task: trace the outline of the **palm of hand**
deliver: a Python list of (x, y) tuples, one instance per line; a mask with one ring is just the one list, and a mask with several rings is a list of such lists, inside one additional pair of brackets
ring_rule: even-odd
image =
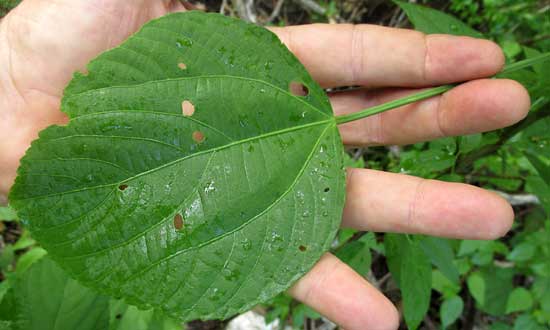
[[(385, 144), (406, 144), (442, 136), (468, 134), (504, 127), (522, 119), (529, 107), (529, 99), (524, 89), (513, 81), (479, 79), (496, 73), (504, 63), (500, 49), (488, 41), (439, 35), (425, 36), (418, 32), (361, 25), (308, 25), (273, 30), (306, 67), (313, 77), (324, 87), (359, 85), (375, 89), (331, 94), (330, 99), (336, 115), (357, 111), (411, 92), (413, 88), (471, 80), (441, 96), (358, 121), (342, 125), (340, 129), (344, 143), (354, 145)], [(64, 123), (68, 119), (58, 110), (62, 92), (75, 70), (84, 70), (87, 62), (101, 52), (119, 44), (149, 19), (184, 8), (178, 1), (118, 0), (89, 1), (85, 0), (59, 0), (53, 1), (27, 0), (4, 19), (0, 25), (0, 179), (0, 199), (10, 188), (20, 159), (39, 130), (53, 123)], [(347, 196), (342, 225), (361, 230), (419, 233), (458, 238), (488, 239), (498, 237), (507, 231), (513, 218), (511, 208), (497, 196), (474, 187), (362, 169), (348, 171)], [(360, 329), (395, 329), (399, 320), (394, 306), (370, 284), (331, 254), (327, 254), (290, 290), (291, 294), (349, 330)]]

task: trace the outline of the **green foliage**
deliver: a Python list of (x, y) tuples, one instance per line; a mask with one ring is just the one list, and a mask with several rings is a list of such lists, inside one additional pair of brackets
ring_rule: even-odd
[(14, 281), (13, 289), (16, 293), (14, 309), (16, 317), (12, 322), (12, 329), (16, 330), (49, 329), (55, 330), (76, 329), (106, 329), (108, 325), (108, 298), (97, 294), (89, 289), (83, 287), (74, 280), (70, 279), (56, 264), (47, 257), (35, 263), (31, 268)]
[(550, 44), (547, 38), (550, 31), (550, 10), (547, 2), (539, 0), (525, 0), (521, 1), (513, 0), (452, 0), (450, 10), (455, 13), (463, 20), (470, 25), (478, 27), (493, 39), (497, 40), (504, 44), (514, 44), (516, 48), (522, 43), (526, 43), (532, 46), (536, 46), (546, 51), (550, 49)]
[[(84, 330), (88, 329), (93, 330), (109, 329), (114, 330), (182, 330), (181, 324), (155, 310), (140, 310), (133, 306), (129, 306), (122, 302), (97, 293), (83, 286), (71, 278), (48, 257), (41, 256), (36, 257), (32, 265), (17, 269), (17, 274), (10, 274), (9, 280), (1, 283), (0, 290), (0, 311), (9, 311), (9, 313), (0, 313), (0, 319), (5, 329), (14, 330), (28, 330), (39, 329), (58, 330), (75, 329)], [(37, 248), (30, 251), (27, 255), (34, 251), (45, 251)]]
[(395, 1), (405, 12), (410, 20), (414, 25), (416, 29), (428, 34), (440, 33), (444, 34), (461, 35), (475, 37), (482, 37), (481, 33), (473, 29), (456, 18), (440, 11), (406, 2), (399, 1)]
[[(87, 75), (77, 74), (66, 89), (61, 107), (72, 119), (66, 127), (53, 126), (43, 131), (22, 160), (18, 178), (10, 193), (10, 200), (33, 235), (70, 274), (86, 284), (108, 294), (119, 296), (136, 305), (157, 307), (182, 320), (226, 318), (275, 296), (308, 271), (329, 247), (340, 222), (344, 198), (343, 148), (327, 96), (298, 61), (272, 33), (260, 27), (215, 14), (189, 12), (169, 15), (149, 23), (120, 46), (101, 55), (89, 64)], [(291, 89), (294, 82), (304, 85), (308, 95), (301, 96)], [(185, 113), (185, 101), (194, 105), (194, 113)], [(216, 33), (222, 27), (225, 34)]]
[[(339, 139), (325, 95), (291, 54), (265, 31), (223, 18), (224, 35), (215, 32), (214, 15), (205, 23), (200, 14), (191, 14), (192, 22), (177, 24), (174, 16), (153, 22), (123, 46), (104, 54), (89, 65), (87, 76), (78, 74), (67, 90), (62, 109), (72, 117), (68, 127), (53, 127), (42, 133), (23, 163), (23, 176), (39, 171), (53, 177), (19, 179), (11, 200), (35, 237), (70, 274), (65, 273), (49, 259), (25, 229), (18, 241), (6, 245), (0, 254), (0, 266), (6, 279), (0, 286), (0, 329), (32, 329), (38, 322), (57, 322), (59, 328), (73, 326), (77, 312), (86, 316), (79, 329), (95, 324), (102, 329), (179, 330), (180, 324), (157, 310), (144, 310), (93, 292), (68, 277), (78, 274), (79, 279), (111, 294), (122, 295), (132, 304), (158, 306), (181, 318), (224, 317), (267, 300), (267, 322), (278, 318), (301, 330), (306, 318), (317, 319), (320, 315), (281, 292), (306, 271), (327, 247), (363, 276), (372, 275), (371, 264), (385, 258), (394, 283), (400, 289), (405, 321), (410, 329), (422, 328), (423, 318), (439, 319), (442, 329), (462, 329), (466, 302), (473, 300), (481, 319), (499, 320), (487, 327), (492, 330), (542, 330), (550, 327), (550, 64), (546, 62), (504, 76), (519, 81), (527, 87), (534, 103), (527, 120), (506, 130), (421, 143), (389, 153), (384, 147), (358, 151), (342, 160)], [(392, 234), (383, 236), (342, 229), (332, 243), (341, 210), (343, 194), (342, 166), (367, 167), (450, 181), (469, 183), (513, 194), (535, 194), (541, 203), (517, 207), (519, 222), (503, 241), (464, 241)], [(549, 33), (548, 9), (540, 8), (537, 1), (452, 1), (450, 11), (468, 23), (436, 10), (401, 1), (397, 2), (417, 29), (429, 33), (446, 33), (490, 38), (500, 43), (509, 61), (533, 57), (550, 48), (543, 37)], [(306, 96), (290, 95), (288, 81), (303, 83), (309, 89)], [(256, 179), (251, 183), (241, 176), (238, 163), (248, 161)], [(0, 219), (7, 223), (18, 218), (13, 210), (0, 207)], [(183, 100), (190, 100), (196, 111), (191, 117), (182, 116)], [(50, 278), (56, 292), (47, 298), (42, 278)], [(327, 17), (336, 17), (336, 4), (327, 2)], [(205, 141), (193, 141), (192, 131), (204, 133)], [(182, 216), (182, 230), (174, 228), (177, 213)], [(205, 36), (215, 38), (214, 46), (204, 47)], [(307, 206), (327, 204), (327, 222), (323, 210)], [(284, 106), (288, 118), (274, 112)], [(102, 185), (93, 189), (93, 182), (102, 179)], [(261, 107), (262, 113), (244, 113)], [(195, 310), (180, 310), (195, 303)], [(245, 55), (237, 47), (252, 49)], [(44, 309), (32, 307), (47, 301)], [(39, 183), (39, 189), (24, 187)], [(160, 286), (147, 285), (152, 280)]]
[(0, 206), (0, 221), (13, 221), (17, 219), (17, 215), (15, 211), (11, 208), (9, 206), (5, 207)]
[(370, 249), (376, 245), (376, 239), (373, 233), (367, 233), (367, 234), (358, 239), (343, 245), (341, 249), (337, 250), (336, 256), (353, 268), (357, 273), (366, 276), (371, 266), (372, 257)]
[[(500, 131), (453, 138), (447, 138), (403, 148), (396, 162), (389, 166), (390, 170), (431, 178), (470, 183), (510, 193), (535, 193), (541, 202), (540, 205), (522, 206), (523, 218), (506, 241), (454, 241), (439, 239), (419, 240), (423, 251), (434, 267), (431, 287), (444, 297), (438, 311), (442, 327), (454, 327), (453, 323), (459, 322), (464, 308), (463, 295), (472, 295), (478, 309), (494, 317), (512, 316), (511, 321), (496, 323), (492, 329), (542, 329), (550, 326), (550, 319), (548, 310), (550, 267), (548, 245), (550, 241), (550, 157), (550, 114), (548, 82), (550, 64), (546, 62), (532, 68), (514, 72), (504, 76), (521, 81), (529, 91), (533, 102), (532, 111), (524, 122)], [(416, 28), (427, 33), (446, 33), (481, 37), (480, 33), (450, 16), (426, 7), (402, 2), (398, 2)], [(410, 252), (396, 247), (394, 235), (385, 235), (387, 264), (394, 279), (401, 286), (403, 272), (395, 265)], [(541, 53), (512, 41), (516, 38), (498, 38), (509, 59), (531, 58)], [(452, 7), (454, 11), (480, 10), (474, 1), (455, 1)], [(469, 22), (477, 26), (484, 24), (484, 16)], [(404, 307), (406, 311), (407, 292), (401, 287)], [(409, 328), (415, 328), (417, 324), (406, 319)], [(485, 36), (493, 39), (495, 34), (490, 30)], [(515, 278), (527, 279), (518, 283)]]
[(417, 329), (429, 308), (432, 281), (431, 276), (432, 269), (427, 257), (424, 253), (419, 241), (422, 237), (409, 237), (404, 235), (392, 234), (386, 234), (384, 239), (387, 262), (390, 270), (401, 290), (403, 297), (404, 317), (407, 324), (410, 329)]

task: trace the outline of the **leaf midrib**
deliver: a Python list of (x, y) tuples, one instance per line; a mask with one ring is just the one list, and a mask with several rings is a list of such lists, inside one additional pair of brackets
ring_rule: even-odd
[[(20, 198), (19, 201), (24, 201), (75, 193), (100, 188), (106, 188), (121, 184), (135, 179), (181, 162), (198, 156), (212, 152), (216, 152), (220, 150), (244, 143), (272, 136), (286, 133), (320, 125), (325, 124), (329, 124), (334, 121), (334, 117), (330, 117), (330, 119), (290, 127), (280, 130), (274, 131), (267, 133), (232, 142), (213, 148), (194, 153), (161, 165), (151, 169), (137, 174), (133, 176), (114, 183), (92, 186), (85, 187), (78, 189), (43, 195), (34, 196), (26, 198)], [(62, 137), (67, 138), (78, 136), (79, 137), (91, 136), (89, 135), (73, 135), (73, 136)], [(127, 138), (123, 136), (106, 136), (110, 138)]]

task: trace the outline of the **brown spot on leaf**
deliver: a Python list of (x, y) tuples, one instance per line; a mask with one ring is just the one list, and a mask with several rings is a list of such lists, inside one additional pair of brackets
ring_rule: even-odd
[(182, 62), (180, 62), (179, 64), (178, 62), (178, 66), (177, 64), (178, 68), (180, 68), (181, 70), (185, 70), (186, 68), (186, 64)]
[(178, 213), (178, 214), (175, 215), (173, 220), (174, 226), (176, 230), (180, 230), (183, 228), (184, 224), (184, 223), (182, 215)]
[(307, 247), (303, 245), (301, 245), (300, 244), (299, 249), (301, 252), (305, 252), (307, 249)]
[(203, 133), (199, 131), (195, 131), (192, 133), (192, 137), (195, 142), (200, 143), (204, 141), (205, 137)]
[(122, 184), (121, 185), (120, 184), (118, 188), (120, 191), (124, 191), (127, 187), (128, 189), (128, 185), (126, 184)]

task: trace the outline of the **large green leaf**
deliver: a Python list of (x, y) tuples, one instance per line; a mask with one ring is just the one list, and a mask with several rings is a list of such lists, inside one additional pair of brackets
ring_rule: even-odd
[[(343, 148), (327, 96), (298, 61), (272, 33), (260, 27), (214, 14), (190, 12), (169, 15), (149, 23), (122, 45), (101, 55), (90, 63), (86, 74), (77, 73), (65, 92), (61, 107), (71, 120), (67, 126), (52, 126), (43, 131), (22, 160), (10, 199), (19, 216), (50, 255), (73, 276), (85, 284), (143, 307), (155, 306), (182, 320), (201, 318), (226, 318), (271, 298), (288, 287), (310, 269), (330, 245), (339, 224), (344, 198)], [(305, 93), (292, 92), (302, 84)]]
[(68, 329), (91, 330), (108, 329), (108, 298), (97, 294), (91, 290), (84, 287), (71, 278), (51, 260), (46, 257), (36, 263), (19, 278), (15, 282), (16, 321), (13, 325), (13, 329), (22, 330), (64, 330)]
[(403, 298), (404, 317), (408, 327), (413, 330), (418, 328), (428, 310), (430, 303), (432, 280), (432, 269), (429, 259), (424, 253), (418, 241), (421, 237), (408, 238), (407, 236), (398, 234), (386, 234), (384, 240), (387, 261), (390, 272), (395, 279), (401, 290)]
[(406, 14), (413, 24), (416, 29), (428, 34), (447, 34), (469, 36), (478, 38), (483, 37), (481, 33), (473, 29), (458, 19), (448, 14), (425, 6), (401, 1), (394, 1)]

